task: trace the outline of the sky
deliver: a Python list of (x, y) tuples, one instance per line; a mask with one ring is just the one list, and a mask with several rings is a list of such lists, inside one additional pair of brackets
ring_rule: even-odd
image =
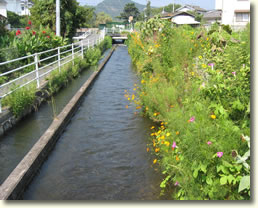
[[(175, 2), (175, 3), (183, 5), (186, 4), (196, 5), (201, 7), (202, 8), (210, 10), (215, 8), (215, 0), (174, 0)], [(173, 0), (151, 0), (151, 5), (153, 6), (160, 7), (165, 6), (171, 3), (173, 3)], [(104, 0), (76, 0), (82, 4), (80, 5), (86, 5), (84, 4), (96, 6), (99, 3), (103, 1)], [(145, 0), (132, 0), (138, 3), (143, 4), (145, 5), (147, 1)]]

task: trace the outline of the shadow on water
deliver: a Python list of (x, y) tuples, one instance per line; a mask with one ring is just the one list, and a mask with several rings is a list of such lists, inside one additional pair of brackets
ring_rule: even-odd
[(131, 59), (125, 46), (118, 47), (90, 90), (85, 97), (80, 107), (63, 134), (58, 141), (53, 151), (41, 168), (40, 173), (36, 176), (28, 189), (24, 195), (24, 199), (51, 200), (61, 199), (72, 200), (82, 199), (87, 200), (152, 200), (159, 199), (160, 190), (159, 186), (161, 179), (160, 171), (152, 166), (152, 156), (146, 152), (146, 146), (150, 132), (149, 128), (152, 124), (150, 120), (142, 117), (135, 113), (135, 107), (131, 106), (127, 109), (124, 107), (129, 103), (124, 97), (124, 90), (133, 91), (134, 83), (138, 82), (136, 75), (132, 70)]

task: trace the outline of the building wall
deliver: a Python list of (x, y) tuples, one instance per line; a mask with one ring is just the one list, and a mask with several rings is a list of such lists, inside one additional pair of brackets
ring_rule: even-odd
[(250, 23), (250, 0), (216, 0), (216, 3), (215, 8), (217, 9), (221, 9), (222, 11), (222, 24), (226, 24), (230, 25), (234, 28), (238, 29), (243, 28), (249, 21)]
[(7, 13), (6, 4), (5, 2), (1, 2), (0, 0), (0, 14), (5, 17), (7, 17)]
[(20, 0), (21, 2), (21, 15), (30, 15), (30, 8), (34, 5), (32, 3), (27, 0)]
[(172, 18), (172, 22), (176, 23), (177, 24), (186, 24), (192, 22), (196, 21), (195, 20), (195, 18), (191, 16), (187, 15), (179, 15), (177, 16), (176, 16)]
[(19, 15), (21, 15), (21, 4), (20, 0), (6, 0), (7, 4), (7, 10), (10, 11), (14, 12)]

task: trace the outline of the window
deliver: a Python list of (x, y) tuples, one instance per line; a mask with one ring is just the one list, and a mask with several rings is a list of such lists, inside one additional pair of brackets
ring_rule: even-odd
[(249, 15), (251, 14), (244, 12), (246, 13), (242, 12), (240, 13), (236, 13), (236, 21), (239, 22), (248, 22), (249, 20)]
[(21, 7), (22, 11), (24, 10), (24, 7)]

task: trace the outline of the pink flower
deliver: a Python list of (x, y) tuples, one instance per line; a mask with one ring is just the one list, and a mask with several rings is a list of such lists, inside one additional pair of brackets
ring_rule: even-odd
[(176, 142), (174, 141), (172, 145), (172, 149), (176, 148)]
[(30, 20), (29, 19), (28, 23), (30, 26), (32, 24)]
[(175, 184), (174, 185), (174, 186), (178, 186), (179, 184), (179, 182), (177, 180)]
[(232, 75), (236, 76), (236, 72), (235, 71), (231, 73), (234, 74)]
[(207, 144), (210, 145), (213, 143), (210, 141), (208, 141)]
[(213, 67), (215, 64), (214, 63), (210, 63), (207, 65)]
[(223, 152), (217, 152), (217, 155), (220, 159), (223, 155)]
[(194, 122), (195, 121), (195, 117), (194, 116), (192, 117), (187, 121), (190, 122)]
[(29, 30), (31, 28), (27, 26), (26, 29), (27, 30)]
[(35, 35), (37, 33), (34, 31), (32, 31), (32, 34)]

